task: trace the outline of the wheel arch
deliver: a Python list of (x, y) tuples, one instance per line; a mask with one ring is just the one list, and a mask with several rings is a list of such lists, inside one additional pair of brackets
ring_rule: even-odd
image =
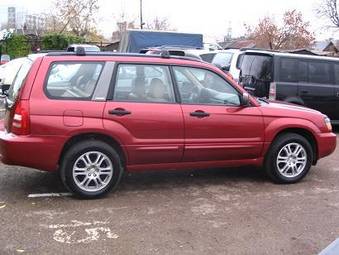
[(97, 140), (105, 143), (109, 145), (115, 149), (121, 156), (121, 158), (123, 166), (125, 166), (128, 158), (127, 159), (127, 154), (120, 142), (112, 137), (108, 135), (100, 133), (95, 133), (93, 132), (89, 133), (83, 133), (75, 135), (69, 138), (65, 143), (61, 151), (58, 163), (59, 167), (65, 154), (68, 150), (70, 148), (74, 145), (82, 141), (87, 140)]
[(271, 144), (280, 136), (288, 133), (292, 133), (297, 134), (303, 137), (308, 141), (309, 141), (313, 151), (313, 160), (312, 164), (314, 165), (317, 163), (318, 155), (318, 146), (317, 141), (313, 133), (307, 129), (306, 128), (298, 127), (290, 127), (283, 129), (276, 133), (273, 138)]

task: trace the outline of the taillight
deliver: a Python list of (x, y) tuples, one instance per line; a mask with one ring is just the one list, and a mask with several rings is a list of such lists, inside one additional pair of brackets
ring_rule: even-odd
[(276, 83), (272, 82), (273, 83), (270, 83), (269, 95), (269, 99), (272, 100), (276, 100)]
[(29, 108), (29, 104), (28, 100), (19, 100), (15, 105), (14, 114), (12, 119), (11, 132), (17, 135), (28, 135), (30, 132), (30, 125)]

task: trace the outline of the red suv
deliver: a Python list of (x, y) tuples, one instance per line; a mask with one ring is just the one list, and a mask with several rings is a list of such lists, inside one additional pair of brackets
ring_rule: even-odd
[(302, 179), (317, 160), (332, 153), (336, 146), (336, 138), (328, 118), (317, 111), (297, 106), (267, 101), (251, 97), (220, 70), (212, 65), (198, 60), (179, 57), (140, 55), (127, 55), (108, 53), (85, 53), (80, 51), (76, 53), (51, 53), (37, 57), (33, 62), (29, 57), (22, 66), (8, 92), (4, 127), (0, 134), (1, 159), (5, 164), (26, 166), (48, 171), (59, 171), (65, 186), (71, 191), (83, 197), (97, 197), (116, 187), (124, 171), (160, 170), (201, 168), (251, 166), (263, 166), (273, 181), (281, 183), (294, 183)]

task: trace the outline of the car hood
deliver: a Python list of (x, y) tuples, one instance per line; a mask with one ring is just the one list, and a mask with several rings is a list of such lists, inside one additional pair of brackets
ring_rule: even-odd
[(261, 106), (262, 111), (264, 116), (285, 117), (297, 118), (306, 119), (311, 121), (314, 122), (314, 120), (319, 121), (317, 120), (321, 120), (324, 118), (324, 114), (316, 110), (315, 110), (305, 107), (293, 104), (283, 102), (271, 101), (273, 102), (266, 103), (262, 103)]

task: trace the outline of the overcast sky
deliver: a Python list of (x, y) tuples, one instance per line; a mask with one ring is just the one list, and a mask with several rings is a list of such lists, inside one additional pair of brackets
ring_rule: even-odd
[[(339, 39), (339, 31), (331, 30), (326, 27), (326, 22), (318, 18), (314, 12), (321, 0), (233, 0), (143, 0), (144, 21), (152, 20), (155, 16), (168, 18), (169, 22), (173, 28), (183, 32), (189, 32), (204, 33), (206, 40), (213, 41), (217, 39), (222, 39), (231, 24), (233, 36), (238, 36), (244, 34), (244, 23), (252, 25), (257, 23), (260, 18), (268, 15), (274, 17), (277, 21), (281, 20), (282, 15), (284, 11), (292, 9), (300, 10), (303, 14), (305, 20), (310, 21), (313, 31), (315, 31), (317, 39), (326, 39), (330, 37)], [(99, 0), (100, 10), (97, 20), (98, 28), (106, 37), (109, 37), (114, 29), (116, 20), (124, 12), (129, 19), (134, 19), (139, 25), (139, 4), (140, 0)], [(33, 12), (47, 11), (50, 10), (53, 4), (53, 0), (0, 0), (0, 6), (9, 5), (23, 6)]]

